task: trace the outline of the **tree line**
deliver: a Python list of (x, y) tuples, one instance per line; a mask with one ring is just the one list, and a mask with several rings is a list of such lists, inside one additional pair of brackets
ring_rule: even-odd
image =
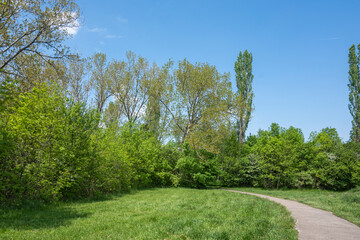
[(246, 50), (239, 53), (234, 65), (236, 84), (236, 91), (231, 87), (230, 74), (218, 72), (215, 66), (205, 63), (191, 63), (187, 59), (177, 62), (170, 61), (161, 66), (129, 51), (123, 59), (108, 59), (105, 53), (97, 53), (88, 58), (70, 54), (71, 50), (62, 45), (69, 36), (67, 29), (72, 26), (78, 17), (78, 8), (73, 0), (33, 1), (2, 1), (0, 12), (1, 19), (0, 94), (0, 203), (21, 204), (25, 199), (34, 200), (53, 201), (93, 196), (104, 193), (127, 191), (134, 188), (177, 186), (204, 188), (211, 186), (254, 186), (270, 188), (316, 188), (338, 190), (347, 190), (360, 184), (360, 148), (358, 135), (359, 95), (359, 60), (354, 46), (350, 48), (349, 67), (349, 108), (353, 118), (352, 141), (343, 144), (334, 128), (326, 128), (312, 134), (306, 142), (300, 129), (292, 127), (285, 129), (275, 123), (267, 130), (259, 130), (257, 134), (246, 137), (246, 131), (254, 108), (252, 82), (252, 54)]

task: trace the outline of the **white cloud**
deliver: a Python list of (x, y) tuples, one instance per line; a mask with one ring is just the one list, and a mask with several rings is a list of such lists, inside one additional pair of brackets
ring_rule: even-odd
[(87, 31), (91, 32), (105, 32), (108, 30), (105, 28), (92, 28)]
[(64, 29), (68, 34), (72, 35), (76, 35), (79, 30), (80, 26), (80, 23), (78, 26), (74, 27), (65, 27)]
[(120, 17), (118, 17), (115, 19), (119, 22), (123, 23), (127, 23), (128, 21), (128, 19)]
[(78, 14), (79, 13), (73, 12), (69, 13), (64, 13), (63, 16), (65, 20), (65, 17), (67, 14), (72, 21), (65, 26), (66, 27), (61, 27), (62, 30), (66, 32), (70, 35), (74, 35), (78, 32), (81, 25), (79, 21)]
[(105, 38), (112, 39), (119, 39), (124, 37), (120, 35), (119, 35), (106, 35)]

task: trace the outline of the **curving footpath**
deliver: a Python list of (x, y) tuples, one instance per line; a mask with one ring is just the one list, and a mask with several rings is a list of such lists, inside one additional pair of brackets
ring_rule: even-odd
[(263, 198), (270, 200), (283, 205), (290, 211), (292, 216), (296, 222), (296, 228), (299, 234), (299, 239), (303, 240), (360, 240), (360, 227), (348, 221), (338, 217), (334, 215), (330, 212), (315, 208), (309, 206), (295, 201), (282, 199), (259, 194), (244, 192), (233, 190), (223, 189), (228, 191), (233, 192), (257, 196)]

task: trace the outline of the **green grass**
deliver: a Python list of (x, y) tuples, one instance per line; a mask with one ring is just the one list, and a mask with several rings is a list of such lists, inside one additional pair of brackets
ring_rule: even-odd
[(304, 203), (313, 207), (322, 209), (333, 212), (334, 214), (360, 226), (360, 191), (356, 189), (351, 190), (346, 192), (337, 192), (321, 190), (267, 190), (255, 188), (235, 188), (238, 190), (262, 194), (286, 199), (295, 200)]
[(180, 189), (162, 189), (146, 190), (120, 196), (112, 196), (102, 201), (88, 201), (64, 203), (60, 203), (55, 206), (15, 209), (0, 209), (0, 239), (139, 239), (297, 239), (297, 233), (294, 229), (294, 221), (284, 207), (269, 201), (252, 196), (244, 195), (218, 190), (206, 190)]

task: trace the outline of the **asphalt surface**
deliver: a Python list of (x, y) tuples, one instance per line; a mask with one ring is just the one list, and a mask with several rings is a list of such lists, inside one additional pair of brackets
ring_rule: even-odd
[(295, 227), (299, 234), (299, 240), (360, 240), (360, 227), (348, 221), (334, 215), (330, 212), (315, 208), (309, 206), (295, 201), (289, 200), (258, 194), (252, 193), (233, 190), (227, 190), (227, 191), (257, 196), (263, 198), (276, 202), (285, 206), (297, 223)]

